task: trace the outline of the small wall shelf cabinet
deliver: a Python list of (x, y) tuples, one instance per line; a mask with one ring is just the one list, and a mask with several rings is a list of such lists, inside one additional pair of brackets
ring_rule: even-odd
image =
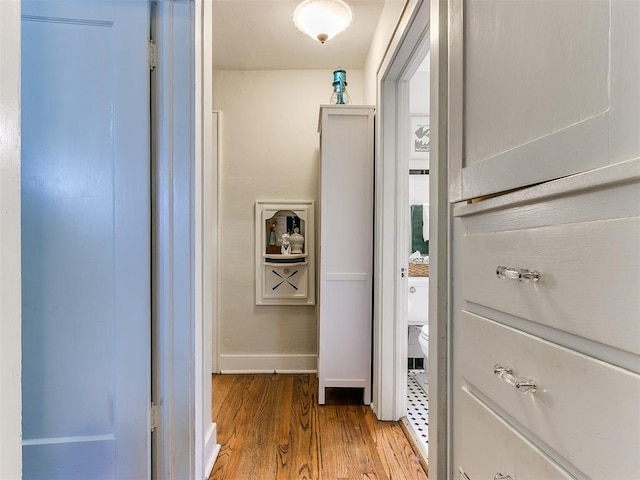
[(256, 266), (256, 305), (315, 305), (315, 286), (314, 205), (312, 201), (288, 201), (268, 202), (258, 201), (255, 208)]

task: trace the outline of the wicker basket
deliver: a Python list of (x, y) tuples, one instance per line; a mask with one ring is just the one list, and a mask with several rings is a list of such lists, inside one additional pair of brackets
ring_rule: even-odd
[(425, 263), (409, 263), (409, 277), (429, 277), (429, 264)]

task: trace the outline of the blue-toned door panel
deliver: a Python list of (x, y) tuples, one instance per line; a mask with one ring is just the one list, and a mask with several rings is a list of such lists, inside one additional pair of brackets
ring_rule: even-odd
[(23, 383), (23, 478), (74, 479), (128, 479), (149, 477), (149, 344), (150, 328), (149, 71), (147, 63), (147, 39), (149, 32), (149, 6), (146, 0), (120, 0), (46, 1), (22, 0), (22, 155)]

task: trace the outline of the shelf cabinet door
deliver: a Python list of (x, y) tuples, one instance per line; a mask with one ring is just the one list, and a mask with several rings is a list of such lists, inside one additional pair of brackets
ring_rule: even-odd
[(264, 264), (263, 294), (264, 299), (292, 299), (299, 298), (307, 300), (307, 275), (307, 265), (284, 265)]

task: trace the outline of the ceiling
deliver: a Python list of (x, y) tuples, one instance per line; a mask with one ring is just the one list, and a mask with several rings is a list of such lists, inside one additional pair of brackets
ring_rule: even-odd
[(350, 28), (323, 44), (298, 31), (292, 20), (293, 11), (301, 0), (213, 0), (213, 60), (215, 69), (236, 70), (319, 69), (333, 69), (340, 67), (347, 69), (360, 69), (364, 67), (366, 58), (376, 27), (384, 6), (385, 0), (346, 0), (353, 12), (353, 19)]

